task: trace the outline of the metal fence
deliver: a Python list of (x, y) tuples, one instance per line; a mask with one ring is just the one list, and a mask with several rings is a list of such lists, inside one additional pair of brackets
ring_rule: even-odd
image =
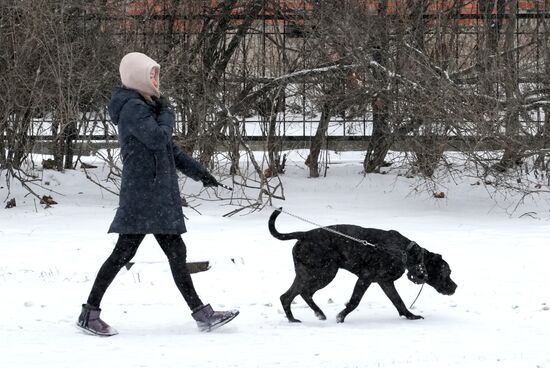
[[(453, 33), (440, 35), (441, 29), (426, 29), (426, 42), (434, 37), (457, 37), (452, 50), (445, 50), (450, 63), (457, 65), (469, 60), (484, 33), (480, 30), (489, 23), (498, 21), (504, 24), (512, 18), (517, 19), (514, 34), (516, 47), (514, 51), (521, 83), (527, 85), (538, 85), (537, 75), (544, 73), (546, 68), (544, 56), (548, 51), (548, 33), (550, 14), (550, 3), (537, 0), (517, 2), (517, 6), (511, 14), (510, 2), (505, 2), (506, 6), (484, 15), (479, 1), (469, 1), (452, 15), (446, 12), (445, 16), (454, 17), (456, 27), (446, 30)], [(252, 28), (244, 37), (237, 53), (230, 64), (230, 73), (223, 74), (224, 98), (231, 92), (225, 88), (234, 82), (236, 72), (244, 84), (249, 77), (275, 77), (289, 73), (289, 60), (306, 47), (311, 13), (311, 3), (303, 1), (289, 1), (290, 9), (283, 13), (264, 13), (254, 23)], [(200, 21), (207, 15), (169, 14), (161, 11), (145, 13), (135, 9), (122, 17), (114, 16), (103, 20), (105, 31), (126, 38), (130, 33), (134, 43), (145, 45), (153, 39), (160, 43), (171, 43), (175, 37), (179, 40), (198, 36)], [(286, 98), (276, 119), (280, 125), (279, 134), (283, 136), (297, 136), (308, 137), (315, 133), (319, 118), (302, 92), (308, 90), (308, 84), (293, 85), (295, 97)], [(329, 135), (343, 137), (370, 136), (372, 128), (372, 112), (368, 111), (362, 116), (349, 116), (345, 110), (331, 118)], [(259, 139), (263, 136), (262, 127), (265, 121), (257, 114), (250, 117), (242, 117), (241, 130), (247, 136), (253, 139)], [(538, 123), (544, 122), (544, 113), (541, 109), (530, 117)], [(180, 132), (186, 132), (186, 119), (180, 115), (178, 121)], [(430, 21), (440, 17), (440, 13), (428, 12), (422, 16)], [(233, 22), (243, 21), (241, 15), (237, 12), (232, 15)], [(365, 1), (365, 6), (371, 6), (376, 1)], [(227, 40), (233, 35), (230, 31), (226, 36)], [(468, 79), (459, 82), (468, 85)]]
[[(456, 25), (449, 34), (457, 38), (453, 50), (446, 50), (450, 62), (457, 64), (467, 61), (484, 33), (479, 30), (489, 22), (496, 21), (507, 22), (512, 16), (517, 20), (514, 34), (516, 46), (514, 52), (521, 85), (537, 85), (542, 82), (536, 78), (547, 69), (545, 56), (548, 52), (548, 43), (550, 20), (550, 3), (534, 1), (520, 1), (513, 15), (507, 10), (483, 15), (477, 2), (466, 2), (471, 8), (468, 13), (459, 11), (455, 15)], [(225, 87), (235, 83), (235, 74), (240, 71), (240, 83), (246, 83), (248, 78), (280, 76), (290, 72), (290, 62), (300, 51), (305, 49), (308, 35), (311, 9), (305, 2), (294, 2), (299, 4), (285, 14), (263, 14), (244, 37), (236, 54), (222, 80), (224, 98), (229, 98), (230, 89)], [(122, 38), (131, 38), (136, 45), (153, 42), (166, 43), (173, 42), (174, 37), (180, 40), (199, 36), (200, 29), (197, 25), (205, 15), (165, 14), (161, 12), (145, 14), (138, 12), (121, 16), (112, 15), (101, 19), (103, 31)], [(310, 86), (306, 82), (286, 87), (294, 90), (285, 93), (282, 109), (277, 115), (278, 129), (277, 135), (291, 141), (307, 141), (315, 134), (319, 121), (319, 116), (304, 93)], [(331, 118), (327, 135), (333, 141), (353, 141), (368, 140), (371, 135), (373, 122), (372, 111), (367, 111), (360, 116), (349, 116), (345, 110)], [(249, 141), (260, 141), (266, 138), (266, 121), (257, 112), (247, 117), (240, 117), (240, 131)], [(107, 131), (98, 133), (94, 130), (81, 132), (78, 141), (116, 139), (116, 132), (111, 125)], [(187, 123), (184, 115), (178, 114), (176, 133), (185, 135)], [(543, 124), (545, 119), (544, 111), (541, 107), (531, 115), (532, 122)], [(41, 134), (32, 134), (37, 141), (50, 141), (46, 128)], [(441, 37), (440, 30), (426, 30), (426, 39)], [(243, 18), (237, 13), (232, 15), (232, 21), (240, 22)], [(427, 19), (435, 19), (439, 14), (424, 14)], [(87, 14), (87, 20), (96, 22), (98, 18)], [(226, 36), (227, 40), (233, 35), (230, 31)], [(468, 79), (459, 82), (468, 85)], [(181, 26), (174, 29), (175, 22)]]

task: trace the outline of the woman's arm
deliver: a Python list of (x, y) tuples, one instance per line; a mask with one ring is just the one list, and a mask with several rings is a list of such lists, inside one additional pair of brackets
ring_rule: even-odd
[(205, 177), (212, 176), (208, 173), (207, 169), (196, 160), (182, 150), (172, 141), (173, 152), (176, 168), (182, 172), (182, 173), (196, 181), (202, 181)]
[(165, 147), (171, 141), (174, 124), (174, 116), (172, 112), (168, 110), (164, 111), (156, 120), (153, 114), (151, 107), (142, 101), (135, 99), (127, 102), (121, 112), (119, 125), (123, 124), (128, 131), (148, 148), (152, 150), (159, 150)]

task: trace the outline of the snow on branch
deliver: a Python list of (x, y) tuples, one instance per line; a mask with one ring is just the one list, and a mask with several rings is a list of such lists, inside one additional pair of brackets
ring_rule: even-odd
[(330, 73), (339, 72), (356, 69), (361, 67), (361, 64), (337, 64), (335, 65), (327, 66), (316, 68), (305, 69), (297, 71), (274, 78), (263, 78), (264, 85), (258, 89), (253, 91), (247, 95), (238, 102), (231, 106), (229, 110), (233, 115), (249, 102), (262, 95), (274, 88), (283, 85), (296, 82), (308, 78), (316, 77)]

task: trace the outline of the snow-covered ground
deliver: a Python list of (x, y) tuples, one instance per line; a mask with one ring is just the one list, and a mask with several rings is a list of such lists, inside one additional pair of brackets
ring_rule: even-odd
[[(299, 156), (290, 154), (284, 178), (286, 201), (274, 203), (288, 211), (324, 225), (342, 223), (397, 230), (429, 250), (442, 254), (451, 266), (458, 289), (453, 296), (443, 296), (426, 286), (412, 311), (426, 318), (415, 322), (401, 318), (377, 285), (370, 286), (358, 309), (350, 314), (343, 325), (334, 320), (351, 294), (356, 277), (342, 270), (331, 284), (314, 296), (329, 320), (319, 321), (299, 296), (292, 308), (302, 324), (287, 323), (278, 298), (289, 287), (294, 275), (291, 254), (292, 243), (273, 239), (266, 228), (270, 209), (244, 216), (221, 217), (232, 209), (223, 202), (203, 201), (199, 208), (202, 215), (186, 209), (188, 232), (183, 236), (188, 248), (188, 260), (210, 260), (212, 269), (192, 276), (203, 300), (220, 309), (237, 307), (242, 314), (227, 326), (210, 333), (199, 332), (171, 278), (167, 262), (152, 237), (147, 237), (135, 258), (137, 264), (129, 270), (123, 269), (105, 296), (102, 316), (121, 333), (114, 337), (100, 338), (84, 334), (75, 328), (75, 322), (98, 269), (114, 245), (117, 235), (105, 234), (117, 204), (117, 198), (86, 180), (81, 170), (62, 172), (44, 171), (42, 181), (59, 204), (45, 210), (15, 185), (11, 188), (18, 207), (0, 210), (0, 367), (369, 367), (550, 367), (550, 207), (546, 197), (523, 203), (513, 214), (514, 197), (491, 200), (483, 188), (466, 179), (461, 184), (447, 183), (445, 200), (414, 192), (415, 180), (391, 175), (361, 175), (360, 154), (332, 154), (328, 177), (310, 180)], [(311, 229), (311, 225), (282, 214), (276, 224), (281, 232)], [(396, 286), (407, 305), (413, 301), (420, 288), (402, 277)], [(198, 193), (199, 185), (185, 185), (185, 192)], [(0, 182), (1, 200), (6, 199), (6, 182)]]

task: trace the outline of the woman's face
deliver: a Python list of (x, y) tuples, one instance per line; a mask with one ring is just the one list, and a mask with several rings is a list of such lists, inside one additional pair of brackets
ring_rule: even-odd
[(150, 74), (150, 79), (153, 86), (156, 90), (159, 90), (159, 69), (155, 67), (156, 68), (152, 68)]

